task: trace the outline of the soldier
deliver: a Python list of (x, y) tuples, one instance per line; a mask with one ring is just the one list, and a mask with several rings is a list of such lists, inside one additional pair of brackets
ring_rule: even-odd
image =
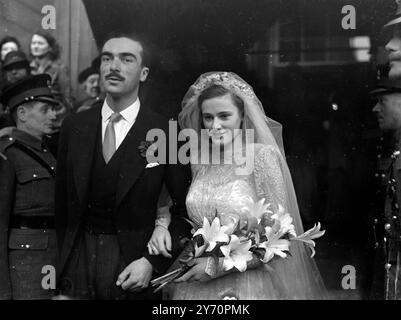
[(384, 37), (389, 39), (385, 47), (386, 51), (388, 52), (389, 68), (389, 77), (395, 79), (401, 77), (401, 0), (396, 0), (397, 8), (395, 16), (387, 23), (383, 27), (382, 33)]
[(379, 183), (377, 208), (375, 210), (377, 215), (374, 220), (375, 242), (375, 246), (377, 249), (374, 278), (372, 290), (372, 298), (383, 298), (387, 300), (397, 300), (401, 299), (401, 287), (398, 280), (401, 276), (401, 253), (400, 238), (401, 234), (400, 223), (401, 216), (400, 211), (401, 191), (401, 80), (383, 79), (371, 93), (373, 97), (377, 98), (377, 102), (373, 109), (377, 117), (379, 127), (386, 136), (385, 145), (378, 157), (378, 170), (376, 174)]
[(42, 139), (46, 134), (52, 133), (53, 123), (56, 118), (56, 107), (59, 103), (52, 95), (49, 87), (51, 79), (47, 73), (35, 76), (31, 76), (5, 88), (1, 97), (1, 102), (8, 106), (16, 127), (9, 136), (0, 138), (0, 294), (0, 299), (47, 299), (53, 296), (55, 269), (57, 254), (57, 246), (54, 225), (54, 187), (56, 159), (48, 150)]

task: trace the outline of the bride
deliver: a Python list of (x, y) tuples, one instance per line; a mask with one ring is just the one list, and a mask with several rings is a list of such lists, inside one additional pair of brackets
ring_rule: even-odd
[[(212, 72), (201, 75), (189, 89), (182, 102), (182, 110), (179, 116), (179, 123), (182, 129), (194, 129), (202, 140), (201, 128), (208, 131), (207, 142), (199, 145), (220, 151), (218, 162), (197, 161), (204, 156), (205, 148), (200, 148), (195, 157), (191, 154), (192, 181), (186, 200), (188, 215), (197, 228), (202, 227), (204, 216), (211, 222), (218, 213), (229, 213), (241, 220), (243, 209), (250, 199), (254, 201), (264, 199), (276, 210), (280, 204), (291, 214), (297, 235), (303, 233), (303, 227), (289, 170), (285, 158), (281, 136), (281, 125), (266, 116), (261, 103), (249, 85), (236, 74), (229, 72)], [(203, 257), (197, 258), (194, 266), (165, 290), (165, 296), (169, 299), (187, 300), (226, 299), (327, 299), (325, 287), (315, 263), (303, 243), (291, 242), (290, 253), (287, 258), (271, 260), (267, 269), (260, 260), (255, 257), (249, 261), (245, 272), (220, 270), (212, 277), (206, 272), (208, 259)], [(159, 254), (169, 247), (169, 234), (165, 224), (165, 228), (156, 228), (148, 247), (151, 254)], [(237, 170), (244, 165), (239, 163), (238, 158), (246, 152), (246, 159), (253, 159), (251, 170), (244, 171)], [(155, 225), (162, 225), (169, 220), (165, 213), (159, 217)], [(172, 269), (179, 264), (177, 260)]]

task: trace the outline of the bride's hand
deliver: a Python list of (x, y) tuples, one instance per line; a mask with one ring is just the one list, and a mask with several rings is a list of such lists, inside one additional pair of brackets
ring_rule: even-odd
[(213, 278), (206, 273), (206, 269), (208, 261), (208, 257), (200, 257), (195, 260), (195, 263), (193, 267), (181, 277), (173, 281), (176, 282), (183, 282), (204, 281), (208, 281), (212, 279)]
[(166, 257), (170, 258), (173, 256), (168, 252), (171, 251), (171, 237), (170, 233), (167, 228), (166, 228), (162, 226), (156, 226), (154, 230), (151, 238), (148, 243), (148, 250), (150, 255), (158, 255), (160, 254)]

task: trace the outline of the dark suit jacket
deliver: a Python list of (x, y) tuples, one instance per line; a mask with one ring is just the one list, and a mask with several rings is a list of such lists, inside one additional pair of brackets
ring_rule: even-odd
[[(173, 240), (173, 256), (177, 256), (180, 250), (178, 243), (180, 238), (187, 235), (190, 228), (188, 223), (182, 218), (186, 216), (185, 200), (190, 181), (190, 170), (188, 166), (163, 164), (152, 168), (146, 168), (147, 160), (140, 153), (138, 148), (142, 141), (146, 141), (146, 133), (153, 128), (160, 128), (165, 132), (168, 142), (168, 121), (160, 115), (149, 110), (146, 105), (141, 104), (137, 119), (126, 137), (129, 143), (125, 152), (123, 162), (121, 166), (116, 193), (116, 201), (113, 214), (123, 258), (127, 264), (142, 257), (146, 257), (151, 263), (157, 273), (163, 273), (174, 260), (158, 256), (150, 256), (147, 251), (147, 243), (153, 232), (159, 195), (164, 182), (173, 200), (173, 205), (170, 209), (173, 219), (169, 229)], [(60, 135), (56, 183), (56, 225), (61, 257), (58, 274), (60, 276), (70, 255), (75, 239), (80, 233), (83, 219), (88, 203), (88, 191), (90, 184), (90, 174), (93, 161), (96, 143), (97, 131), (101, 123), (101, 104), (91, 109), (71, 116), (65, 119)]]

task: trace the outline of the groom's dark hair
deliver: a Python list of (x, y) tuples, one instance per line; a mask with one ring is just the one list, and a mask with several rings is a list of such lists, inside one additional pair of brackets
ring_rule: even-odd
[(152, 58), (153, 45), (149, 39), (145, 35), (141, 33), (133, 32), (126, 33), (124, 32), (114, 31), (110, 33), (106, 36), (106, 37), (102, 44), (102, 48), (103, 48), (106, 42), (112, 39), (117, 38), (127, 38), (134, 41), (139, 43), (141, 45), (142, 49), (141, 57), (142, 59), (142, 67), (150, 67), (152, 63), (153, 57)]

